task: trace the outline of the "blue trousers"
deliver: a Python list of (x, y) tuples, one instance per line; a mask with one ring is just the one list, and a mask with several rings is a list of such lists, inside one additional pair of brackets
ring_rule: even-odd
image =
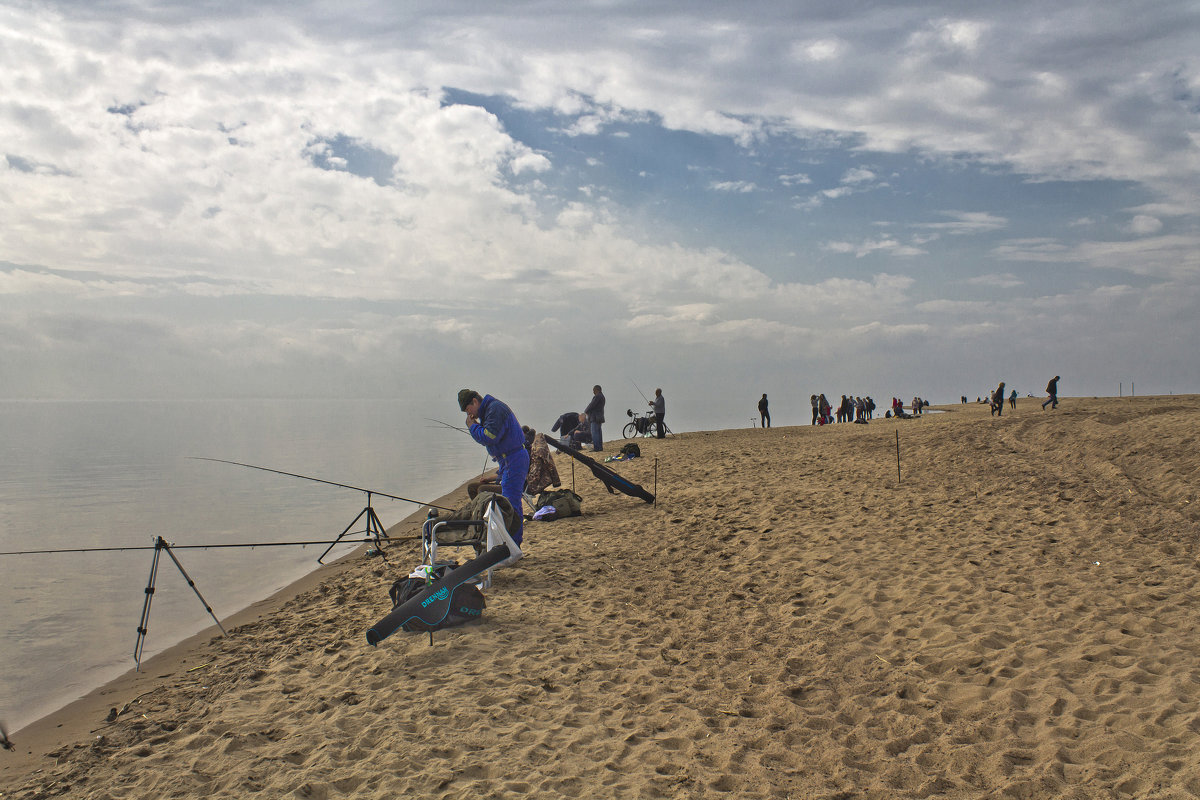
[(602, 423), (595, 422), (591, 422), (590, 427), (593, 449), (600, 452), (603, 448), (602, 433)]
[(517, 517), (516, 529), (508, 531), (515, 543), (521, 544), (523, 537), (523, 514), (522, 495), (528, 473), (530, 463), (528, 450), (522, 449), (500, 460), (498, 472), (501, 484), (501, 494), (508, 499), (516, 513)]

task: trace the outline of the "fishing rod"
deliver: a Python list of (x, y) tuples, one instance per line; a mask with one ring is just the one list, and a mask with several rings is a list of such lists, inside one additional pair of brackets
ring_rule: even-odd
[[(447, 423), (443, 421), (430, 418), (424, 418), (428, 421), (433, 422), (447, 429), (452, 429), (463, 433), (474, 439), (469, 430)], [(486, 474), (487, 456), (485, 456), (483, 463), (481, 466), (480, 475)]]
[(632, 379), (630, 379), (633, 384), (635, 388), (647, 403), (651, 403), (646, 396)]
[(297, 478), (357, 491), (372, 495), (376, 495), (392, 499), (449, 511), (453, 510), (425, 502), (383, 492), (328, 480), (235, 461), (203, 457), (187, 457), (193, 460), (202, 460), (239, 466)]
[(470, 432), (466, 429), (443, 421), (431, 418), (424, 418), (428, 421), (433, 422), (446, 428), (459, 431), (470, 436)]
[(194, 459), (229, 464), (349, 489), (365, 493), (367, 500), (366, 505), (337, 538), (317, 559), (317, 563), (324, 564), (323, 560), (340, 540), (365, 516), (366, 520), (365, 533), (371, 535), (377, 547), (382, 551), (382, 540), (388, 538), (383, 525), (372, 506), (372, 494), (415, 504), (452, 512), (455, 510), (437, 505), (360, 487), (299, 474), (235, 461), (201, 457), (188, 457)]
[[(137, 630), (137, 638), (134, 649), (135, 670), (139, 672), (149, 627), (151, 606), (156, 590), (155, 586), (161, 553), (166, 553), (222, 633), (227, 636), (226, 630), (173, 551), (179, 549), (210, 549), (303, 546), (328, 544), (330, 549), (338, 543), (350, 545), (375, 544), (377, 549), (367, 551), (368, 556), (377, 555), (386, 558), (378, 539), (348, 540), (341, 537), (331, 542), (327, 540), (313, 541), (216, 543), (184, 545), (177, 545), (168, 542), (160, 536), (156, 536), (153, 546), (90, 547), (0, 552), (0, 556), (76, 553), (117, 552), (154, 550), (154, 555), (142, 611)], [(0, 726), (0, 744), (7, 749), (11, 749), (7, 735)], [(417, 536), (399, 537), (391, 541), (403, 541), (421, 538)]]
[[(185, 545), (171, 544), (172, 549), (214, 549), (303, 546), (337, 544), (376, 544), (374, 539), (351, 540), (341, 539), (337, 540), (317, 540), (274, 542), (250, 542), (197, 544)], [(58, 554), (139, 551), (156, 550), (157, 544), (147, 546), (124, 546), (45, 549), (0, 552), (0, 556)], [(415, 541), (421, 537), (415, 536), (390, 538), (389, 541)]]

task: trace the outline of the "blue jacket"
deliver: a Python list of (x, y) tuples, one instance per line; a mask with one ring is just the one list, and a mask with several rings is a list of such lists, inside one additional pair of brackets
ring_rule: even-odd
[(486, 395), (480, 404), (479, 415), (480, 422), (471, 425), (469, 431), (472, 437), (486, 448), (490, 456), (497, 461), (524, 447), (524, 434), (516, 417), (507, 405), (490, 395)]

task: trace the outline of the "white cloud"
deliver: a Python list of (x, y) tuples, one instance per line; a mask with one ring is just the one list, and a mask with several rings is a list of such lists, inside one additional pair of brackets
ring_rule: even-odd
[(1069, 244), (1054, 239), (1044, 238), (1008, 241), (992, 249), (992, 255), (1000, 260), (1076, 264), (1174, 280), (1195, 281), (1200, 274), (1200, 235), (1166, 235), (1162, 236), (1148, 236), (1132, 241), (1104, 241), (1098, 240)]
[[(513, 6), (500, 15), (450, 5), (430, 15), (418, 8), (368, 3), (351, 15), (330, 15), (321, 5), (183, 10), (151, 3), (119, 10), (52, 3), (8, 7), (0, 24), (0, 315), (5, 330), (41, 331), (18, 340), (64, 342), (50, 321), (78, 331), (90, 320), (127, 347), (132, 329), (113, 325), (116, 308), (219, 365), (217, 350), (237, 352), (242, 364), (334, 358), (392, 348), (443, 366), (484, 340), (536, 354), (531, 332), (553, 328), (567, 342), (593, 338), (627, 345), (627, 327), (656, 334), (664, 351), (683, 356), (698, 342), (729, 353), (728, 369), (751, 368), (732, 342), (776, 347), (776, 356), (844, 370), (825, 359), (826, 330), (853, 330), (863, 346), (925, 336), (948, 364), (955, 351), (946, 332), (1005, 329), (1031, 321), (1028, 314), (1067, 310), (1058, 339), (1082, 352), (1088, 324), (1069, 322), (1097, 310), (1157, 301), (1164, 309), (1195, 302), (1199, 153), (1193, 99), (1199, 87), (1187, 12), (1068, 2), (1040, 11), (1031, 29), (1027, 7), (974, 8), (966, 19), (956, 5), (841, 7), (819, 14), (763, 4), (752, 11), (608, 4), (553, 13)], [(731, 228), (747, 229), (733, 208), (761, 202), (754, 224), (772, 225), (759, 252), (694, 220), (695, 231), (672, 230), (650, 212), (669, 203), (690, 203), (667, 184), (675, 153), (637, 152), (647, 133), (688, 132), (670, 141), (700, 168), (703, 203), (725, 205)], [(1090, 266), (1142, 276), (1108, 295), (1076, 286), (1052, 298), (982, 260)], [(942, 199), (943, 178), (985, 164), (994, 176), (1017, 176), (1046, 191)], [(268, 319), (282, 304), (392, 304), (395, 313)], [(902, 257), (914, 277), (862, 276), (864, 265), (838, 255)], [(456, 92), (498, 97), (529, 114), (513, 128)], [(179, 298), (210, 300), (216, 322), (172, 323)], [(980, 305), (945, 299), (950, 284), (993, 296)], [(1029, 196), (1060, 216), (1030, 224)], [(890, 234), (859, 238), (872, 220), (891, 219)], [(810, 197), (777, 199), (788, 187), (814, 185)], [(972, 235), (1006, 232), (998, 246), (970, 242)], [(794, 204), (782, 224), (766, 203)], [(1153, 320), (1126, 339), (1154, 338)], [(589, 362), (621, 363), (603, 348)], [(222, 343), (210, 354), (192, 339)], [(949, 264), (953, 256), (972, 261), (970, 270)]]
[(715, 191), (723, 192), (742, 193), (749, 193), (754, 191), (758, 188), (753, 182), (745, 181), (722, 181), (709, 183), (709, 188)]
[(1056, 240), (1047, 238), (1030, 238), (1032, 239), (1009, 240), (998, 245), (991, 250), (992, 255), (1001, 260), (1012, 260), (1050, 262), (1067, 262), (1077, 260), (1077, 256), (1072, 253), (1072, 248)]
[(984, 26), (975, 21), (959, 20), (945, 20), (936, 25), (936, 32), (941, 41), (948, 46), (966, 51), (974, 51), (978, 49), (979, 43), (984, 31)]
[(1004, 229), (1008, 224), (1008, 219), (986, 212), (944, 211), (943, 215), (951, 218), (954, 221), (933, 223), (919, 223), (914, 227), (932, 230), (949, 235), (971, 235)]
[(823, 62), (837, 60), (845, 48), (843, 44), (836, 39), (821, 39), (793, 44), (792, 53), (794, 58), (801, 61), (816, 62)]
[(1145, 236), (1157, 233), (1163, 228), (1163, 223), (1158, 218), (1147, 215), (1138, 215), (1133, 217), (1129, 224), (1129, 230), (1134, 234), (1140, 236)]
[(989, 274), (977, 276), (967, 279), (966, 283), (971, 285), (987, 287), (1002, 288), (1012, 288), (1023, 286), (1025, 282), (1010, 272), (1002, 274)]
[(875, 173), (868, 169), (859, 167), (848, 170), (842, 175), (841, 183), (849, 185), (869, 182), (873, 182), (877, 177)]
[(890, 236), (880, 238), (864, 240), (859, 242), (833, 241), (823, 243), (822, 248), (829, 252), (844, 254), (852, 254), (859, 258), (878, 252), (900, 257), (914, 257), (928, 253), (918, 246), (904, 244)]

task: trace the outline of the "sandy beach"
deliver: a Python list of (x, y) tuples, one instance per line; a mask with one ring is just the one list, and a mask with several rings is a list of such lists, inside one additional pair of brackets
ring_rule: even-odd
[[(364, 632), (391, 608), (387, 588), (420, 560), (415, 541), (393, 543), (388, 559), (349, 558), (231, 621), (229, 638), (207, 631), (55, 715), (14, 734), (15, 752), (0, 752), (0, 798), (506, 798), (518, 796), (600, 798), (1186, 798), (1200, 796), (1200, 571), (1197, 567), (1200, 397), (1064, 398), (1056, 412), (1027, 397), (995, 419), (984, 405), (946, 406), (921, 418), (828, 426), (725, 430), (638, 441), (644, 457), (614, 468), (653, 491), (657, 474), (658, 504), (613, 494), (563, 455), (555, 456), (560, 474), (583, 498), (584, 517), (526, 524), (526, 559), (497, 573), (481, 622), (429, 636), (400, 632), (372, 649)], [(417, 534), (420, 512), (389, 532), (398, 538)], [(452, 506), (466, 501), (461, 490), (443, 499)]]

